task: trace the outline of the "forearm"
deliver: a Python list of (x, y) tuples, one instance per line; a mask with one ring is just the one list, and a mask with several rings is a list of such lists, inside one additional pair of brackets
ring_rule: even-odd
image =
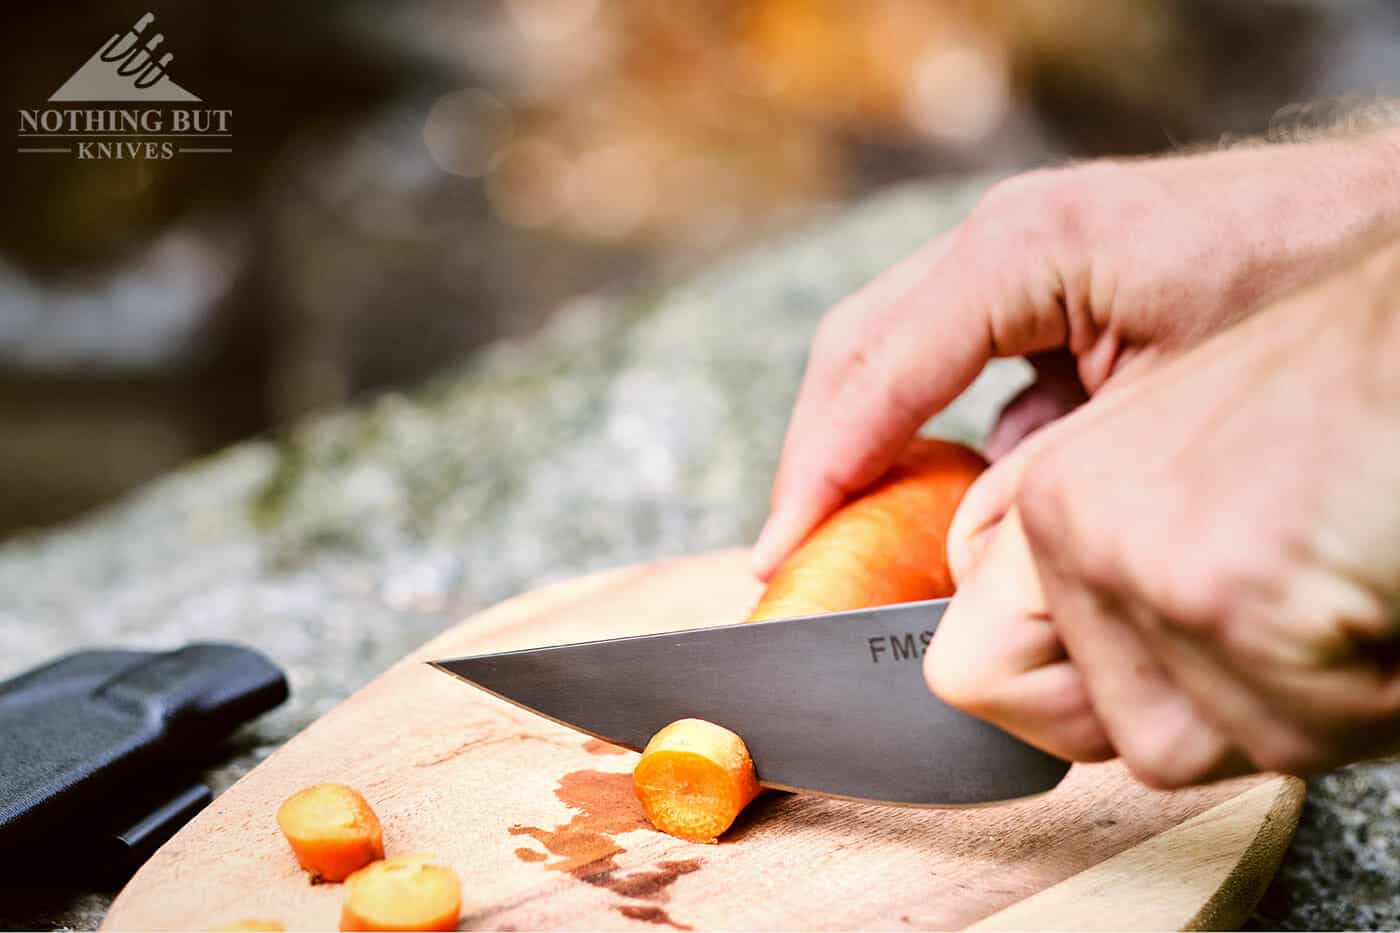
[(1141, 165), (1144, 172), (1167, 190), (1174, 201), (1205, 213), (1220, 241), (1207, 246), (1180, 244), (1199, 266), (1197, 277), (1215, 281), (1218, 298), (1234, 309), (1247, 310), (1313, 280), (1400, 232), (1400, 126), (1357, 133), (1324, 137), (1309, 141), (1233, 149), (1205, 156), (1166, 159)]
[[(1306, 282), (1400, 235), (1400, 127), (1392, 127), (1286, 146), (1279, 171), (1291, 176), (1295, 194), (1274, 204), (1261, 205), (1261, 224), (1273, 224), (1261, 262), (1279, 277), (1283, 288)], [(1277, 273), (1282, 267), (1290, 270), (1285, 276)]]

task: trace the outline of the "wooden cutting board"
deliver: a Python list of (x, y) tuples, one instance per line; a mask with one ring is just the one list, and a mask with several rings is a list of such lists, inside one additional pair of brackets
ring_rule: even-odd
[(156, 854), (124, 888), (105, 919), (104, 929), (205, 929), (251, 919), (277, 920), (288, 929), (335, 929), (342, 896), (341, 885), (309, 885), (275, 826), (274, 811), (287, 795), (313, 782), (340, 781), (360, 789), (381, 816), (388, 853), (428, 852), (452, 864), (464, 883), (463, 929), (717, 929), (1073, 928), (1149, 929), (1231, 927), (1248, 916), (1291, 838), (1304, 794), (1301, 781), (1269, 775), (1168, 794), (1145, 789), (1114, 764), (1075, 767), (1060, 788), (1038, 799), (998, 807), (936, 811), (883, 807), (797, 795), (764, 794), (719, 845), (691, 845), (649, 829), (629, 787), (635, 754), (587, 738), (472, 689), (421, 663), (429, 658), (728, 622), (741, 618), (758, 595), (743, 552), (730, 551), (630, 568), (547, 587), (483, 612), (440, 636), (323, 717), (223, 794)]

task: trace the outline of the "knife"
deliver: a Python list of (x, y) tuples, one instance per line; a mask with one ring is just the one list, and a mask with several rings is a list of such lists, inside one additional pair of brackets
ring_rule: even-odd
[(694, 717), (717, 723), (740, 735), (749, 749), (761, 784), (771, 788), (893, 805), (939, 807), (984, 805), (1037, 795), (1057, 785), (1070, 765), (938, 700), (928, 689), (922, 675), (922, 656), (950, 600), (942, 599), (795, 618), (710, 627), (439, 660), (432, 665), (500, 698), (576, 730), (637, 751), (671, 721)]

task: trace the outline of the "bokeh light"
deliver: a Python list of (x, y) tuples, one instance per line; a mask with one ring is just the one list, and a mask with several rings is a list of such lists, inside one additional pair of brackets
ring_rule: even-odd
[(430, 109), (423, 130), (424, 141), (434, 161), (445, 170), (466, 177), (478, 177), (485, 174), (492, 160), (509, 141), (512, 134), (512, 117), (508, 106), (496, 96), (478, 89), (467, 89), (440, 97)]

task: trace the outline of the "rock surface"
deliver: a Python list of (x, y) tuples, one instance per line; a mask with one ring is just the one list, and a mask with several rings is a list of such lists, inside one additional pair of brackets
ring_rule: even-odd
[[(290, 703), (237, 735), (209, 780), (220, 791), (296, 732), (415, 646), (470, 612), (540, 583), (625, 563), (749, 542), (761, 522), (778, 449), (813, 329), (823, 310), (914, 246), (957, 221), (977, 198), (981, 184), (908, 187), (884, 194), (833, 223), (747, 254), (685, 282), (579, 301), (529, 340), (495, 346), (455, 373), (409, 395), (387, 395), (363, 408), (311, 420), (284, 438), (245, 444), (146, 488), (117, 507), (60, 531), (0, 546), (0, 678), (82, 645), (113, 644), (159, 647), (203, 639), (233, 639), (261, 647), (287, 670), (294, 691)], [(1355, 768), (1314, 783), (1297, 842), (1255, 922), (1271, 928), (1400, 926), (1400, 775), (1392, 765)], [(32, 889), (0, 896), (0, 928), (94, 927), (114, 892)], [(940, 434), (979, 437), (1004, 398), (1025, 382), (1021, 363), (997, 364), (933, 426)]]

